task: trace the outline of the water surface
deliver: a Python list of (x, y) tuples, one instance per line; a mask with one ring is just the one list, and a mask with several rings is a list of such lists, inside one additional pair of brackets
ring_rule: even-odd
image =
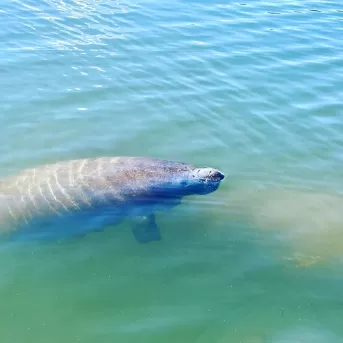
[(138, 155), (180, 160), (221, 169), (228, 177), (217, 192), (205, 197), (193, 197), (170, 213), (160, 213), (158, 219), (164, 240), (156, 244), (138, 245), (131, 235), (129, 223), (67, 242), (18, 246), (2, 246), (0, 250), (0, 342), (7, 342), (188, 342), (242, 342), (247, 343), (278, 342), (343, 342), (342, 315), (343, 197), (342, 193), (343, 125), (343, 4), (339, 1), (284, 1), (280, 3), (257, 0), (245, 3), (230, 1), (170, 1), (40, 0), (4, 1), (0, 10), (0, 78), (1, 96), (0, 175), (9, 175), (23, 168), (65, 159), (107, 155)]

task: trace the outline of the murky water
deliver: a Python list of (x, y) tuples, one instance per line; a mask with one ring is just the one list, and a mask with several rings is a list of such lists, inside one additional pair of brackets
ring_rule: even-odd
[(245, 3), (209, 1), (60, 1), (5, 1), (0, 10), (0, 83), (1, 91), (0, 175), (12, 174), (23, 168), (64, 159), (106, 155), (130, 155), (151, 156), (216, 167), (225, 172), (226, 180), (217, 192), (204, 197), (191, 197), (170, 213), (160, 213), (157, 218), (163, 237), (160, 243), (140, 245), (133, 239), (128, 222), (81, 238), (61, 242), (0, 247), (0, 342), (34, 342), (217, 342), (272, 343), (304, 342), (319, 343), (343, 342), (342, 316), (343, 208), (342, 166), (343, 148), (343, 4), (338, 1), (285, 1), (281, 4), (258, 0)]

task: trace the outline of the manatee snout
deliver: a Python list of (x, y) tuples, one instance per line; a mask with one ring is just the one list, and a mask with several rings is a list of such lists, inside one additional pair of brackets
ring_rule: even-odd
[(225, 177), (225, 175), (220, 171), (216, 169), (212, 168), (198, 168), (193, 171), (192, 176), (193, 176), (198, 179), (205, 182), (218, 182), (222, 181)]
[(221, 182), (225, 177), (224, 173), (214, 168), (205, 167), (203, 168), (195, 168), (190, 174), (189, 188), (191, 189), (194, 194), (208, 194), (213, 192), (218, 189)]
[(225, 176), (222, 172), (216, 169), (212, 168), (201, 168), (203, 169), (199, 169), (198, 175), (202, 180), (210, 182), (219, 182), (223, 180)]

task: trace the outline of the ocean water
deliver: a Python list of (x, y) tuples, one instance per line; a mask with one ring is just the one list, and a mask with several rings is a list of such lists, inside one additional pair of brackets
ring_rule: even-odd
[(191, 197), (175, 210), (157, 215), (163, 238), (159, 243), (140, 245), (134, 240), (128, 223), (86, 236), (61, 242), (29, 243), (16, 247), (4, 245), (0, 246), (0, 343), (72, 342), (265, 343), (343, 343), (343, 188), (342, 184), (343, 136), (343, 5), (342, 1), (288, 0), (278, 2), (255, 0), (244, 2), (213, 0), (168, 1), (134, 0), (3, 0), (0, 9), (0, 167), (1, 176), (12, 174), (24, 168), (65, 159), (109, 155), (129, 155), (150, 156), (216, 167), (227, 175), (218, 192), (202, 197)]

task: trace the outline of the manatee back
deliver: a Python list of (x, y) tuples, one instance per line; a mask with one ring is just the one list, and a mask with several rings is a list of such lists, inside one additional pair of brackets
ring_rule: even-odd
[[(109, 170), (108, 166), (117, 163), (116, 159), (99, 158), (101, 159), (88, 159), (65, 161), (57, 163), (24, 170), (17, 175), (8, 177), (0, 181), (0, 223), (14, 222), (19, 224), (23, 222), (27, 223), (33, 218), (50, 215), (61, 215), (84, 210), (105, 201), (114, 200), (117, 192), (119, 200), (119, 191), (110, 187), (106, 179), (104, 170)], [(107, 198), (105, 195), (107, 191)]]
[(149, 158), (131, 157), (102, 157), (65, 161), (24, 170), (18, 174), (1, 180), (0, 185), (0, 222), (28, 223), (33, 218), (55, 215), (60, 216), (69, 213), (81, 212), (99, 206), (119, 206), (133, 199), (145, 196), (149, 193), (149, 188), (151, 184), (167, 177), (170, 170), (186, 168), (186, 165)]

